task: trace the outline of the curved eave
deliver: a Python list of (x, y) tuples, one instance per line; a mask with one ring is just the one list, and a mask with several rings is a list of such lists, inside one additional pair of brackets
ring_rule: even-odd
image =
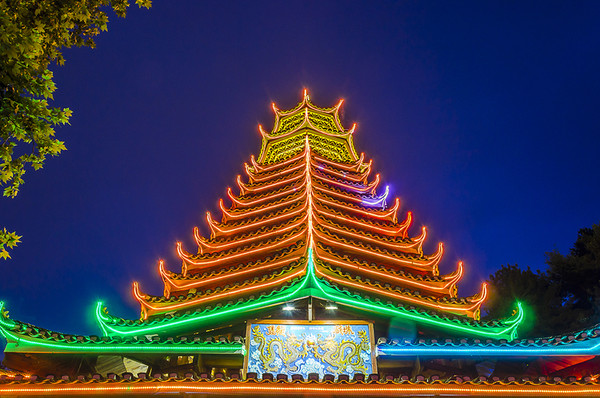
[(223, 269), (206, 274), (195, 274), (194, 277), (184, 276), (180, 274), (176, 276), (172, 273), (164, 270), (164, 267), (160, 267), (159, 270), (165, 284), (165, 297), (170, 297), (171, 293), (176, 294), (180, 291), (186, 291), (206, 286), (223, 285), (248, 278), (248, 276), (273, 271), (290, 265), (293, 261), (299, 261), (306, 249), (304, 245), (299, 245), (296, 249), (277, 255), (271, 260), (264, 259), (247, 263), (236, 267)]
[(426, 291), (433, 295), (455, 297), (456, 293), (455, 285), (462, 277), (463, 270), (460, 262), (456, 271), (451, 274), (437, 277), (430, 279), (418, 279), (405, 274), (401, 274), (383, 267), (373, 267), (367, 262), (358, 263), (347, 260), (332, 253), (329, 253), (317, 246), (315, 250), (316, 256), (325, 263), (362, 275), (366, 278), (374, 278), (394, 285), (400, 287), (405, 286), (420, 291)]
[(327, 185), (333, 185), (341, 188), (347, 191), (361, 195), (374, 195), (377, 188), (380, 182), (380, 175), (376, 174), (375, 178), (372, 182), (365, 184), (360, 184), (360, 186), (352, 185), (342, 181), (339, 181), (324, 175), (317, 174), (313, 174), (313, 176)]
[(421, 235), (414, 238), (405, 238), (401, 239), (393, 238), (384, 238), (381, 236), (370, 233), (368, 234), (361, 230), (346, 227), (322, 218), (318, 227), (329, 231), (338, 235), (343, 235), (353, 240), (358, 240), (368, 244), (375, 245), (390, 250), (397, 251), (409, 254), (422, 255), (422, 246), (427, 235), (425, 227), (422, 227)]
[(387, 225), (382, 225), (371, 222), (366, 222), (359, 218), (349, 216), (337, 211), (323, 208), (319, 206), (315, 206), (315, 212), (316, 218), (323, 219), (331, 218), (340, 223), (347, 224), (363, 229), (366, 231), (374, 231), (375, 233), (393, 237), (397, 237), (406, 238), (408, 229), (412, 223), (412, 213), (408, 211), (406, 219), (402, 223), (391, 226)]
[(222, 199), (219, 200), (219, 207), (222, 213), (222, 224), (231, 221), (237, 221), (262, 215), (295, 203), (303, 199), (302, 189), (292, 193), (289, 198), (285, 196), (280, 200), (269, 202), (261, 206), (235, 211), (232, 207), (231, 209), (226, 208)]
[(159, 297), (160, 301), (156, 302), (149, 300), (149, 296), (144, 295), (140, 293), (136, 282), (133, 286), (133, 294), (136, 300), (140, 303), (143, 316), (146, 319), (151, 316), (174, 311), (180, 311), (201, 306), (205, 306), (213, 302), (256, 293), (266, 289), (276, 289), (281, 287), (281, 285), (295, 278), (301, 277), (305, 273), (305, 269), (299, 265), (292, 269), (282, 271), (275, 275), (267, 275), (256, 281), (249, 281), (245, 283), (237, 284), (227, 289), (222, 289), (216, 292), (198, 294), (190, 296), (183, 296), (183, 300), (177, 300), (174, 302)]
[(442, 316), (429, 314), (416, 309), (410, 309), (376, 301), (371, 301), (355, 295), (349, 292), (332, 287), (309, 271), (307, 275), (299, 281), (283, 289), (255, 299), (234, 303), (229, 303), (222, 306), (168, 318), (163, 318), (148, 322), (129, 321), (113, 317), (103, 311), (102, 302), (96, 307), (96, 317), (104, 333), (108, 335), (130, 336), (157, 333), (170, 333), (182, 329), (200, 330), (204, 327), (214, 326), (217, 320), (229, 322), (239, 319), (245, 319), (252, 313), (302, 297), (311, 296), (318, 299), (326, 300), (349, 306), (360, 310), (385, 316), (409, 319), (421, 324), (448, 330), (454, 333), (488, 338), (513, 340), (516, 336), (516, 330), (523, 319), (523, 313), (520, 306), (514, 316), (500, 324), (488, 325), (451, 319)]
[(345, 252), (354, 253), (360, 257), (373, 259), (380, 263), (404, 267), (423, 272), (429, 272), (435, 276), (439, 275), (439, 264), (443, 255), (443, 244), (439, 242), (437, 252), (429, 256), (422, 256), (417, 257), (409, 254), (404, 254), (401, 256), (397, 253), (385, 251), (376, 248), (370, 245), (365, 245), (358, 241), (345, 241), (334, 236), (315, 230), (314, 235), (318, 238), (317, 241), (333, 248), (340, 249)]
[[(305, 122), (304, 124), (293, 131), (282, 136), (270, 137), (261, 130), (263, 135), (260, 152), (258, 158), (258, 163), (267, 167), (271, 165), (265, 165), (265, 159), (270, 150), (271, 146), (280, 142), (295, 139), (296, 136), (309, 136), (312, 134), (343, 145), (344, 151), (353, 162), (359, 159), (354, 148), (353, 135), (351, 130), (343, 135), (332, 134), (311, 127)], [(295, 158), (304, 147), (304, 143), (298, 143), (298, 145), (286, 151), (279, 151), (284, 162), (293, 157)], [(321, 152), (321, 146), (312, 142), (311, 138), (311, 147), (317, 153)], [(298, 150), (301, 145), (302, 149)], [(322, 157), (324, 157), (322, 152)]]
[(307, 208), (307, 201), (304, 204), (293, 206), (289, 208), (280, 210), (276, 213), (259, 217), (254, 220), (246, 220), (242, 223), (237, 224), (229, 223), (220, 224), (215, 222), (209, 212), (207, 212), (207, 223), (211, 231), (211, 239), (225, 237), (230, 234), (240, 234), (259, 229), (264, 226), (272, 224), (276, 222), (291, 218), (300, 214)]
[(372, 164), (372, 160), (368, 163), (364, 163), (365, 156), (362, 152), (359, 157), (355, 161), (348, 163), (342, 163), (314, 154), (312, 156), (315, 161), (327, 164), (332, 166), (337, 169), (354, 173), (359, 173), (363, 172), (367, 168), (370, 170)]
[(441, 300), (429, 297), (425, 297), (415, 294), (409, 294), (390, 288), (383, 286), (379, 283), (369, 283), (355, 279), (346, 275), (341, 276), (322, 267), (318, 266), (316, 274), (332, 282), (354, 290), (362, 291), (365, 295), (374, 295), (379, 296), (385, 299), (390, 299), (411, 305), (416, 305), (433, 310), (467, 317), (478, 320), (480, 307), (486, 297), (486, 288), (484, 283), (482, 288), (482, 292), (472, 298), (469, 298), (463, 302), (457, 300), (445, 302)]
[(324, 204), (329, 207), (334, 207), (346, 212), (353, 213), (378, 220), (386, 221), (390, 223), (397, 223), (397, 215), (400, 205), (399, 198), (396, 198), (393, 206), (386, 210), (376, 210), (365, 208), (348, 203), (342, 203), (332, 198), (328, 198), (322, 193), (313, 196), (317, 201)]
[(219, 252), (216, 256), (212, 254), (202, 255), (193, 255), (183, 250), (181, 242), (177, 242), (177, 254), (183, 262), (183, 275), (189, 272), (216, 266), (221, 266), (228, 263), (238, 263), (240, 259), (260, 256), (271, 251), (287, 247), (300, 240), (304, 240), (307, 228), (304, 227), (295, 232), (289, 232), (282, 236), (277, 237), (274, 239), (259, 242), (249, 247), (239, 248), (232, 250), (228, 250), (225, 252)]
[(176, 353), (180, 355), (193, 354), (217, 354), (221, 355), (234, 354), (243, 355), (245, 350), (244, 343), (213, 343), (201, 342), (179, 343), (162, 343), (140, 340), (123, 343), (113, 341), (109, 342), (100, 341), (82, 343), (76, 340), (72, 341), (56, 341), (49, 339), (33, 337), (4, 330), (3, 333), (8, 342), (3, 352), (24, 353), (65, 354), (115, 354), (119, 355), (128, 354), (172, 354)]
[(415, 355), (429, 357), (471, 357), (475, 356), (488, 357), (508, 357), (585, 356), (595, 356), (600, 355), (600, 337), (596, 337), (577, 340), (565, 341), (561, 339), (557, 342), (553, 340), (542, 343), (533, 341), (505, 342), (492, 341), (484, 342), (479, 341), (470, 343), (465, 340), (461, 342), (433, 342), (423, 343), (408, 341), (392, 343), (385, 342), (377, 345), (378, 355), (392, 357), (410, 357)]
[(199, 254), (210, 253), (217, 253), (226, 250), (230, 250), (253, 244), (257, 242), (279, 236), (299, 226), (306, 221), (308, 216), (306, 215), (290, 219), (278, 225), (272, 226), (269, 228), (263, 227), (263, 228), (248, 234), (244, 234), (240, 236), (235, 236), (230, 239), (207, 239), (201, 236), (197, 227), (194, 228), (194, 237), (199, 249)]

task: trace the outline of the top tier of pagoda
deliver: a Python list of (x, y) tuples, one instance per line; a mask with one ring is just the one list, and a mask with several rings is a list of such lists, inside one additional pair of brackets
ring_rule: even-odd
[(115, 318), (100, 310), (97, 314), (103, 330), (109, 334), (130, 334), (212, 324), (220, 316), (243, 316), (300, 297), (315, 297), (390, 317), (403, 317), (432, 326), (446, 326), (459, 332), (494, 337), (514, 335), (518, 322), (479, 324), (479, 309), (486, 296), (486, 287), (484, 283), (481, 292), (471, 297), (457, 298), (456, 285), (463, 275), (462, 262), (450, 274), (440, 275), (439, 266), (444, 251), (441, 242), (434, 253), (424, 253), (422, 249), (427, 234), (424, 226), (415, 237), (409, 236), (412, 217), (410, 211), (398, 221), (399, 199), (388, 205), (388, 189), (379, 187), (380, 175), (372, 176), (372, 161), (366, 162), (363, 154), (357, 155), (353, 143), (354, 126), (347, 131), (340, 123), (339, 110), (343, 101), (330, 109), (313, 106), (306, 91), (302, 100), (293, 110), (281, 111), (273, 104), (275, 122), (271, 133), (258, 126), (263, 139), (260, 154), (244, 166), (246, 177), (237, 176), (237, 192), (228, 187), (226, 200), (219, 200), (221, 216), (206, 215), (210, 236), (202, 236), (194, 229), (197, 250), (189, 253), (177, 242), (177, 252), (182, 261), (180, 272), (169, 271), (163, 262), (159, 261), (159, 271), (165, 284), (163, 296), (152, 296), (141, 292), (136, 282), (133, 287), (134, 295), (141, 305), (142, 317), (139, 321), (127, 321)]

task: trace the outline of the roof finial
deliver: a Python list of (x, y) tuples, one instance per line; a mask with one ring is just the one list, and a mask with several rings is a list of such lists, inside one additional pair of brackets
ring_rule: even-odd
[(263, 128), (261, 124), (259, 124), (258, 127), (259, 132), (263, 138), (264, 137), (268, 135), (268, 134)]
[(309, 100), (308, 89), (306, 88), (304, 88), (303, 101), (306, 103), (308, 103), (310, 99)]

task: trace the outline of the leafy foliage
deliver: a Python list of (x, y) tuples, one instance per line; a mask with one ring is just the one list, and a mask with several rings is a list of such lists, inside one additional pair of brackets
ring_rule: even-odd
[(4, 229), (0, 231), (0, 258), (6, 259), (11, 257), (10, 256), (7, 248), (13, 249), (20, 241), (21, 236), (16, 235), (16, 233), (7, 231), (5, 227)]
[[(107, 29), (108, 17), (104, 9), (112, 9), (118, 16), (125, 17), (129, 0), (0, 0), (0, 185), (3, 189), (3, 195), (13, 198), (18, 194), (19, 188), (24, 182), (23, 177), (28, 167), (39, 171), (48, 156), (56, 156), (66, 149), (64, 142), (55, 137), (55, 126), (68, 123), (71, 112), (69, 108), (51, 107), (47, 101), (52, 100), (56, 86), (52, 79), (54, 74), (48, 69), (51, 63), (64, 64), (63, 49), (75, 46), (95, 47), (94, 37)], [(7, 258), (6, 247), (12, 248), (16, 243), (15, 234), (0, 230), (1, 256)], [(149, 8), (151, 0), (136, 0), (137, 6)]]
[(521, 337), (546, 336), (566, 333), (592, 326), (600, 321), (600, 224), (592, 227), (581, 229), (574, 245), (569, 254), (563, 257), (557, 250), (547, 253), (548, 272), (533, 272), (529, 267), (523, 269), (516, 265), (503, 266), (489, 277), (490, 296), (484, 308), (487, 319), (496, 319), (508, 316), (516, 301), (522, 302), (526, 311), (526, 321), (520, 331)]

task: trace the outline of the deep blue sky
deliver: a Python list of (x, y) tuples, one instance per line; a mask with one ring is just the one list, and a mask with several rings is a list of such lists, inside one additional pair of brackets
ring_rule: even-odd
[(139, 309), (129, 294), (132, 280), (140, 280), (143, 290), (159, 295), (163, 288), (156, 271), (156, 260), (164, 258), (172, 270), (180, 269), (174, 250), (177, 239), (193, 250), (192, 226), (204, 226), (204, 211), (214, 208), (252, 153), (257, 154), (260, 142), (256, 124), (272, 126), (271, 100), (284, 109), (294, 106), (306, 86), (315, 104), (328, 107), (344, 97), (343, 121), (347, 127), (357, 121), (356, 147), (374, 159), (375, 168), (403, 201), (402, 212), (414, 211), (413, 236), (422, 224), (429, 226), (428, 250), (433, 251), (438, 241), (445, 241), (447, 251), (441, 270), (451, 272), (460, 258), (465, 261), (467, 272), (458, 294), (468, 295), (502, 263), (544, 268), (545, 252), (556, 249), (567, 253), (581, 228), (600, 222), (598, 156), (600, 145), (600, 2), (506, 2), (287, 2), (155, 1), (151, 10), (132, 8), (126, 19), (111, 18), (109, 29), (98, 38), (96, 49), (73, 49), (66, 52), (67, 65), (54, 68), (57, 87), (54, 104), (73, 108), (72, 124), (56, 131), (69, 149), (58, 158), (48, 160), (43, 171), (29, 172), (18, 198), (0, 200), (1, 223), (24, 236), (11, 261), (1, 261), (0, 295), (15, 318), (64, 332), (99, 333), (90, 316), (95, 300), (104, 299), (113, 314), (137, 318)]

